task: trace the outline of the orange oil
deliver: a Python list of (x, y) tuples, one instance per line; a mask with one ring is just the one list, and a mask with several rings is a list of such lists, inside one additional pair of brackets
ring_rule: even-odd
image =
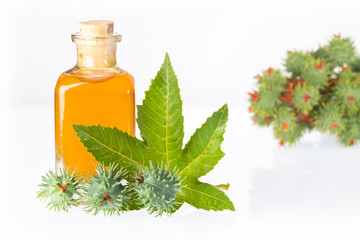
[(105, 68), (85, 68), (76, 67), (64, 73), (59, 77), (55, 90), (55, 127), (56, 169), (63, 167), (67, 167), (71, 171), (78, 168), (78, 173), (86, 179), (89, 173), (95, 174), (94, 164), (97, 163), (92, 155), (84, 147), (72, 126), (73, 124), (90, 125), (99, 125), (117, 128), (128, 133), (133, 136), (135, 135), (135, 100), (134, 81), (131, 75), (117, 67)]

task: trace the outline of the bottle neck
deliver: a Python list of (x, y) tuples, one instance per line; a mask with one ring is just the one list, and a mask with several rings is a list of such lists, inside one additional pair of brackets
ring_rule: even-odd
[(103, 44), (99, 45), (85, 44), (77, 44), (77, 66), (84, 68), (109, 68), (114, 66), (117, 64), (116, 59), (116, 42), (111, 44)]

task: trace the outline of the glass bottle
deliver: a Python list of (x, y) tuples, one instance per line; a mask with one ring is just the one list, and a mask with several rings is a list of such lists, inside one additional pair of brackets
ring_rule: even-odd
[(72, 172), (75, 168), (79, 170), (79, 174), (87, 179), (88, 173), (95, 174), (94, 164), (97, 163), (94, 158), (81, 143), (72, 126), (73, 124), (92, 125), (99, 125), (111, 127), (115, 127), (134, 136), (135, 132), (135, 101), (134, 80), (131, 75), (117, 66), (116, 59), (116, 43), (121, 40), (121, 35), (113, 33), (113, 22), (109, 21), (91, 21), (80, 23), (80, 32), (72, 35), (72, 41), (76, 43), (77, 51), (77, 61), (76, 66), (61, 74), (55, 88), (55, 137), (56, 159), (56, 170), (67, 166)]

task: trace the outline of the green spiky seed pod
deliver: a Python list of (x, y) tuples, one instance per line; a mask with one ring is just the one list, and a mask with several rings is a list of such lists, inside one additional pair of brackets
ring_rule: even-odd
[(301, 75), (305, 82), (312, 86), (316, 88), (323, 88), (328, 85), (328, 83), (330, 79), (329, 74), (330, 76), (330, 71), (328, 70), (328, 66), (324, 61), (312, 59), (310, 60), (305, 62), (302, 71)]
[(295, 127), (289, 130), (280, 129), (274, 129), (276, 139), (280, 140), (280, 145), (282, 146), (287, 143), (288, 144), (291, 146), (292, 145), (299, 140), (304, 133), (308, 128), (309, 127), (305, 124), (303, 123), (299, 123), (295, 125)]
[(328, 56), (327, 60), (335, 66), (341, 66), (346, 63), (348, 63), (354, 59), (355, 57), (355, 48), (353, 42), (350, 38), (340, 38), (340, 36), (335, 36), (329, 43), (327, 47)]
[(308, 114), (316, 104), (318, 104), (320, 98), (320, 94), (318, 89), (312, 86), (310, 86), (306, 84), (302, 85), (304, 86), (300, 86), (296, 87), (292, 94), (293, 103), (296, 109), (299, 111), (304, 114)]
[(257, 99), (252, 101), (251, 107), (254, 112), (258, 112), (263, 116), (273, 115), (276, 110), (277, 106), (280, 102), (279, 95), (279, 91), (269, 88), (262, 86), (259, 90)]
[(354, 72), (358, 72), (359, 74), (360, 70), (360, 57), (358, 56), (357, 55), (351, 63), (351, 70)]
[(263, 76), (259, 76), (259, 84), (260, 84), (264, 87), (262, 88), (271, 89), (276, 93), (280, 93), (285, 85), (286, 85), (287, 81), (286, 82), (286, 77), (282, 75), (280, 70), (275, 70), (271, 68), (267, 69), (269, 70), (263, 71)]
[(313, 53), (313, 57), (319, 59), (323, 60), (328, 58), (328, 52), (326, 48), (324, 47), (318, 47), (320, 48)]
[(295, 51), (293, 52), (289, 52), (284, 64), (286, 68), (287, 72), (292, 73), (292, 76), (295, 77), (300, 75), (301, 71), (304, 67), (305, 62), (312, 60), (314, 58), (308, 53), (304, 53), (300, 51)]
[(356, 79), (355, 75), (353, 74), (351, 70), (345, 70), (347, 71), (343, 72), (339, 75), (339, 79), (338, 83), (334, 86), (334, 98), (340, 107), (346, 111), (351, 114), (353, 113), (357, 113), (359, 111), (360, 107), (360, 82), (357, 82)]
[(135, 178), (134, 188), (140, 202), (145, 205), (150, 215), (151, 214), (156, 213), (156, 216), (160, 216), (164, 213), (171, 215), (176, 207), (177, 203), (175, 200), (176, 195), (180, 188), (181, 182), (174, 172), (169, 172), (168, 167), (164, 168), (163, 167), (157, 168), (153, 167), (152, 163), (147, 169), (141, 172), (137, 178)]
[(315, 117), (315, 128), (321, 131), (321, 132), (325, 132), (329, 131), (331, 133), (338, 134), (343, 130), (345, 129), (345, 125), (346, 119), (345, 121), (343, 117), (344, 113), (343, 111), (335, 102), (331, 102), (326, 104), (325, 104), (320, 108), (319, 112)]
[(84, 187), (84, 192), (82, 200), (86, 204), (85, 211), (92, 214), (97, 215), (101, 211), (103, 211), (104, 215), (108, 215), (119, 214), (124, 211), (128, 209), (129, 204), (131, 198), (129, 190), (126, 187), (122, 182), (126, 178), (126, 173), (123, 169), (117, 170), (117, 164), (111, 164), (108, 166), (108, 170), (106, 170), (105, 166), (99, 164), (95, 166), (97, 175), (90, 175), (90, 181), (87, 181)]
[(252, 116), (252, 118), (254, 123), (259, 126), (261, 127), (265, 126), (269, 126), (273, 120), (275, 118), (272, 116), (261, 116), (260, 114), (256, 113)]
[(274, 129), (284, 131), (289, 131), (295, 128), (297, 119), (296, 118), (294, 112), (289, 109), (290, 108), (284, 107), (280, 107), (277, 112), (276, 114), (276, 118), (274, 120)]
[(51, 171), (50, 171), (44, 176), (42, 178), (43, 183), (40, 185), (40, 190), (38, 193), (38, 198), (48, 200), (47, 206), (50, 210), (61, 211), (65, 211), (67, 212), (69, 208), (77, 204), (78, 200), (74, 197), (81, 195), (80, 190), (80, 186), (81, 180), (77, 174), (77, 170), (70, 173), (68, 169), (66, 170), (60, 170), (58, 175)]
[(314, 52), (289, 51), (284, 64), (288, 73), (282, 75), (280, 71), (271, 68), (256, 76), (258, 91), (256, 88), (251, 95), (249, 111), (254, 115), (250, 116), (257, 126), (273, 126), (276, 138), (280, 140), (280, 145), (291, 144), (298, 139), (306, 129), (311, 130), (315, 129), (337, 135), (341, 142), (347, 146), (352, 145), (357, 141), (357, 131), (360, 127), (357, 123), (356, 118), (360, 118), (360, 57), (355, 55), (355, 47), (350, 38), (342, 38), (338, 33), (326, 46), (321, 46)]
[(346, 120), (345, 128), (339, 132), (338, 136), (341, 143), (346, 146), (350, 146), (355, 144), (356, 142), (360, 140), (360, 118), (359, 114), (356, 114), (356, 115), (349, 117), (347, 121)]
[(355, 47), (350, 38), (342, 38), (338, 33), (326, 46), (321, 46), (314, 52), (289, 51), (285, 63), (287, 74), (281, 75), (280, 71), (271, 68), (256, 76), (258, 89), (249, 94), (251, 104), (249, 110), (254, 115), (250, 116), (257, 126), (273, 126), (276, 138), (280, 140), (280, 145), (292, 144), (307, 130), (315, 129), (337, 135), (340, 140), (345, 146), (349, 146), (360, 140), (358, 135), (360, 131), (360, 57), (355, 55)]

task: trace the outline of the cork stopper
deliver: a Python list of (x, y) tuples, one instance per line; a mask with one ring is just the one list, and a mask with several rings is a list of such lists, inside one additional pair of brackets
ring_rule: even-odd
[(72, 34), (72, 38), (73, 42), (83, 44), (107, 44), (121, 41), (121, 35), (117, 33), (114, 33), (114, 22), (106, 20), (94, 20), (90, 21), (79, 22), (80, 32)]
[(113, 21), (101, 20), (95, 20), (91, 21), (79, 22), (80, 28), (80, 32), (72, 34), (72, 40), (76, 43), (77, 47), (77, 65), (81, 67), (98, 68), (104, 68), (111, 67), (116, 65), (116, 43), (121, 40), (121, 35), (113, 32), (114, 26)]
[(114, 23), (113, 21), (103, 20), (94, 20), (90, 21), (82, 22), (79, 23), (80, 27), (80, 31), (79, 35), (93, 37), (109, 37), (113, 35)]

